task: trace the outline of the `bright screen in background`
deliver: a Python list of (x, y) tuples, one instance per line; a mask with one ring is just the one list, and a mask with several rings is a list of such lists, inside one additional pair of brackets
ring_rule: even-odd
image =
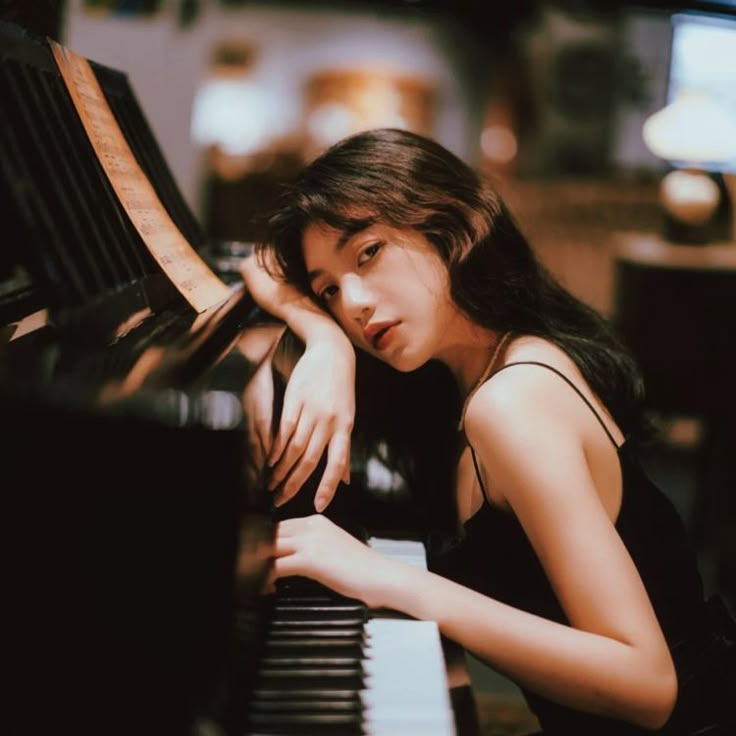
[[(690, 90), (708, 93), (731, 118), (736, 125), (736, 17), (693, 13), (678, 13), (672, 16), (673, 30), (669, 75), (668, 102), (672, 102), (681, 90)], [(735, 161), (725, 168), (732, 170)]]

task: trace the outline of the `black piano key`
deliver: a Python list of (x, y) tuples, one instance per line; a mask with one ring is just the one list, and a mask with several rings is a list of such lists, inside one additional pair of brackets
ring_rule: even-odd
[(283, 621), (303, 620), (314, 621), (356, 620), (363, 621), (365, 617), (364, 607), (349, 605), (336, 605), (332, 606), (318, 605), (305, 605), (291, 604), (289, 605), (275, 605), (272, 615), (274, 620)]
[(260, 701), (271, 701), (278, 702), (282, 700), (291, 699), (327, 700), (360, 701), (359, 690), (352, 688), (343, 688), (325, 689), (317, 687), (301, 687), (287, 688), (258, 686), (253, 692), (253, 699)]
[(363, 733), (362, 717), (358, 714), (347, 713), (343, 714), (333, 713), (315, 714), (267, 713), (252, 713), (249, 718), (250, 724), (264, 733), (275, 734), (314, 734), (333, 733), (358, 734)]
[(255, 700), (251, 702), (250, 706), (254, 712), (269, 713), (280, 712), (300, 714), (317, 713), (345, 713), (360, 714), (362, 707), (359, 698), (333, 699), (295, 699), (287, 693), (284, 698), (263, 700)]
[(262, 658), (261, 665), (267, 667), (276, 667), (284, 669), (288, 667), (301, 668), (307, 667), (328, 668), (338, 667), (338, 668), (354, 666), (360, 662), (360, 658), (352, 657), (326, 656), (320, 653), (312, 654), (307, 653), (296, 656), (276, 655), (270, 654)]
[(348, 626), (341, 628), (319, 628), (312, 622), (310, 625), (290, 628), (282, 627), (277, 630), (272, 630), (268, 632), (268, 637), (272, 639), (289, 640), (303, 640), (305, 637), (326, 638), (348, 642), (360, 643), (366, 640), (367, 636), (362, 626)]
[(348, 640), (324, 638), (308, 638), (290, 639), (268, 638), (265, 642), (264, 651), (266, 655), (291, 655), (295, 656), (317, 654), (324, 654), (347, 657), (360, 658), (364, 653), (363, 639)]
[(286, 668), (276, 667), (266, 667), (259, 670), (257, 675), (260, 686), (281, 687), (332, 689), (338, 690), (353, 689), (362, 689), (364, 685), (364, 674), (361, 667)]
[(354, 628), (355, 629), (360, 629), (363, 622), (362, 618), (345, 618), (314, 620), (301, 618), (293, 620), (275, 620), (270, 623), (271, 630), (285, 630), (310, 629), (316, 632), (321, 630)]

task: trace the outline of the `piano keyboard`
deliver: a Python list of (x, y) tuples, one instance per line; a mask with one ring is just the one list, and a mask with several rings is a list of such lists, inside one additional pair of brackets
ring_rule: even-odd
[[(247, 733), (253, 736), (303, 734), (364, 734), (372, 736), (455, 736), (456, 731), (439, 631), (435, 622), (411, 620), (393, 611), (371, 611), (357, 601), (341, 597), (310, 581), (288, 579), (280, 584), (265, 639), (264, 649), (248, 708)], [(427, 568), (423, 544), (411, 541), (370, 538), (368, 544), (382, 553), (410, 564)]]

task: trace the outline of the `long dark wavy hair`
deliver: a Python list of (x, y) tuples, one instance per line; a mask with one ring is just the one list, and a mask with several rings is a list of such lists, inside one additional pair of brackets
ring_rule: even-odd
[(281, 205), (269, 220), (267, 239), (256, 246), (260, 257), (268, 250), (275, 258), (278, 275), (311, 295), (302, 250), (302, 236), (309, 223), (321, 223), (351, 235), (376, 222), (421, 232), (435, 248), (448, 268), (452, 300), (476, 323), (495, 331), (538, 336), (552, 341), (568, 354), (625, 433), (639, 427), (643, 384), (631, 355), (622, 347), (608, 323), (596, 312), (564, 289), (540, 263), (498, 193), (469, 166), (435, 141), (404, 130), (378, 128), (343, 139), (309, 164), (286, 190)]

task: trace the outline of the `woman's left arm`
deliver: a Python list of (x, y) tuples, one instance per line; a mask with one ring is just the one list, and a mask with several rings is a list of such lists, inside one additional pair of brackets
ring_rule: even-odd
[[(466, 430), (483, 467), (493, 469), (494, 487), (501, 488), (533, 545), (571, 625), (563, 625), (503, 604), (431, 573), (382, 558), (323, 519), (296, 519), (279, 534), (277, 575), (301, 574), (316, 578), (343, 594), (364, 599), (370, 606), (394, 608), (417, 618), (437, 621), (443, 633), (521, 685), (545, 697), (577, 709), (631, 722), (645, 728), (659, 728), (670, 715), (676, 695), (676, 679), (669, 651), (640, 578), (593, 485), (579, 435), (553, 411), (544, 413), (533, 398), (508, 400), (517, 392), (480, 390), (466, 418)], [(489, 566), (505, 564), (503, 560), (487, 560)], [(493, 383), (502, 390), (501, 375)]]
[[(478, 391), (468, 411), (465, 425), (469, 440), (477, 454), (488, 488), (489, 480), (521, 524), (571, 625), (565, 627), (515, 610), (503, 624), (486, 621), (485, 634), (479, 634), (477, 652), (523, 686), (571, 707), (631, 722), (646, 728), (660, 728), (670, 715), (677, 693), (676, 675), (667, 644), (639, 574), (594, 483), (587, 457), (586, 433), (593, 424), (596, 435), (600, 430), (573, 392), (561, 391), (557, 376), (531, 368), (503, 373)], [(506, 619), (506, 613), (493, 614)]]

